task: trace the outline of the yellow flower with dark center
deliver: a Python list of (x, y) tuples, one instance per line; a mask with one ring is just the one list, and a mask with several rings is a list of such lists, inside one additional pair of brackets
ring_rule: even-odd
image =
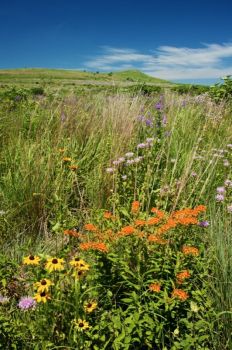
[(40, 259), (38, 256), (30, 255), (28, 256), (23, 258), (23, 264), (30, 265), (39, 265)]
[(34, 283), (34, 287), (36, 288), (38, 293), (43, 292), (48, 292), (50, 286), (53, 285), (54, 285), (54, 283), (48, 279), (45, 278), (38, 282)]
[(86, 274), (87, 271), (85, 270), (86, 271), (82, 270), (79, 270), (77, 267), (72, 275), (74, 277), (78, 279), (79, 279), (83, 278)]
[(87, 271), (89, 270), (89, 265), (87, 264), (86, 263), (83, 259), (78, 258), (74, 258), (74, 259), (70, 261), (70, 265), (80, 270)]
[(76, 320), (74, 320), (74, 327), (79, 331), (84, 331), (89, 329), (90, 327), (88, 322), (84, 320), (80, 319)]
[(42, 303), (46, 303), (49, 298), (50, 300), (50, 296), (44, 291), (42, 292), (39, 293), (39, 292), (34, 295), (34, 299), (35, 299), (37, 303), (44, 302)]
[(65, 163), (70, 162), (72, 161), (72, 158), (68, 157), (64, 157), (63, 160), (63, 162), (67, 162)]
[(87, 301), (84, 305), (84, 310), (88, 313), (90, 313), (96, 309), (98, 304), (96, 303), (98, 302), (90, 301), (88, 303)]
[(63, 263), (64, 265), (64, 259), (62, 258), (63, 259), (55, 258), (50, 258), (46, 260), (48, 261), (47, 262), (45, 266), (45, 269), (49, 271), (48, 272), (56, 271), (60, 271), (64, 269)]

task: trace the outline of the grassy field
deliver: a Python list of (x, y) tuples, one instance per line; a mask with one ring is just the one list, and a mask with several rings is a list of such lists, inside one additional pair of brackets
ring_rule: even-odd
[[(172, 350), (183, 349), (228, 350), (232, 348), (232, 295), (231, 291), (232, 275), (231, 227), (232, 217), (232, 130), (230, 105), (223, 101), (216, 103), (207, 95), (178, 94), (170, 88), (171, 83), (146, 76), (136, 71), (110, 74), (32, 69), (0, 72), (0, 261), (0, 349), (99, 349)], [(122, 90), (120, 86), (134, 83), (160, 87), (161, 91)], [(89, 86), (96, 81), (94, 88), (80, 90), (81, 79)], [(115, 85), (113, 90), (102, 89), (100, 85)], [(75, 86), (67, 86), (68, 81), (75, 82)]]

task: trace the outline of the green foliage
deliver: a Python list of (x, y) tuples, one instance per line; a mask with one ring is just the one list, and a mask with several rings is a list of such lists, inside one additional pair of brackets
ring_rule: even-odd
[(183, 85), (179, 85), (172, 87), (172, 90), (180, 94), (181, 94), (199, 95), (205, 93), (209, 91), (209, 87), (208, 86), (198, 85), (191, 85), (185, 84), (187, 85), (181, 84)]
[(219, 102), (223, 100), (231, 102), (232, 96), (232, 81), (231, 76), (227, 76), (221, 79), (224, 81), (220, 84), (220, 83), (214, 85), (210, 87), (209, 93), (211, 97), (214, 101)]

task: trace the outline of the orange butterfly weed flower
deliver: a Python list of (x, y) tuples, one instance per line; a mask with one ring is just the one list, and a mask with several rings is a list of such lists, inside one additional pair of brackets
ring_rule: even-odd
[(148, 225), (155, 225), (159, 223), (160, 219), (157, 217), (152, 218), (148, 219), (147, 224)]
[(191, 246), (183, 246), (182, 249), (183, 254), (186, 255), (191, 255), (198, 256), (199, 254), (199, 249), (195, 247)]
[(65, 231), (64, 229), (64, 234), (67, 235), (72, 236), (78, 238), (83, 238), (83, 235), (75, 230), (76, 229), (66, 229)]
[(94, 225), (90, 223), (89, 224), (85, 224), (84, 227), (85, 230), (95, 232), (97, 231), (97, 227)]
[(165, 239), (160, 238), (160, 236), (156, 235), (151, 235), (148, 237), (148, 241), (153, 243), (162, 244), (166, 244), (170, 242), (167, 240), (163, 240)]
[(161, 219), (165, 216), (165, 213), (162, 211), (154, 207), (151, 209), (152, 214), (153, 213), (155, 213), (158, 218)]
[(135, 228), (132, 226), (126, 226), (121, 229), (121, 233), (128, 235), (133, 234), (135, 232)]
[(132, 202), (131, 211), (134, 215), (135, 214), (139, 212), (140, 204), (140, 202), (138, 201), (134, 201)]
[(207, 208), (207, 207), (203, 205), (199, 205), (193, 209), (195, 210), (195, 211), (200, 213), (201, 212), (205, 212)]
[(179, 285), (180, 284), (183, 282), (183, 281), (191, 276), (189, 270), (184, 270), (180, 272), (176, 275)]
[(177, 219), (178, 224), (185, 225), (185, 226), (190, 225), (198, 224), (198, 222), (197, 218), (193, 217), (185, 217)]
[(81, 250), (95, 250), (103, 252), (108, 252), (108, 249), (106, 245), (104, 244), (106, 243), (100, 242), (89, 242), (85, 243), (81, 243), (79, 246)]
[(138, 219), (139, 220), (135, 220), (135, 226), (143, 226), (147, 224), (146, 220)]
[(159, 233), (157, 234), (161, 234), (171, 229), (176, 227), (177, 226), (177, 222), (174, 219), (170, 218), (169, 218), (167, 222), (159, 228), (157, 232)]
[(160, 292), (161, 288), (161, 284), (159, 283), (153, 283), (149, 285), (149, 290), (153, 292)]
[(103, 215), (103, 216), (105, 219), (109, 219), (112, 218), (112, 213), (108, 211), (105, 211)]
[(174, 298), (178, 298), (179, 300), (184, 301), (189, 298), (189, 297), (188, 293), (181, 289), (174, 289), (172, 293), (172, 297)]

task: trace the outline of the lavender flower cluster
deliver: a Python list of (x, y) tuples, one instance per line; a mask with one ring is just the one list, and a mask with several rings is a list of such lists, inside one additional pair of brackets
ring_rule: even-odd
[[(221, 186), (217, 187), (216, 191), (216, 195), (215, 198), (217, 202), (223, 202), (225, 200), (225, 196), (227, 191), (227, 189), (232, 188), (232, 180), (228, 179), (226, 179), (224, 183), (224, 186)], [(232, 204), (231, 204), (227, 206), (227, 209), (228, 213), (232, 213)]]

